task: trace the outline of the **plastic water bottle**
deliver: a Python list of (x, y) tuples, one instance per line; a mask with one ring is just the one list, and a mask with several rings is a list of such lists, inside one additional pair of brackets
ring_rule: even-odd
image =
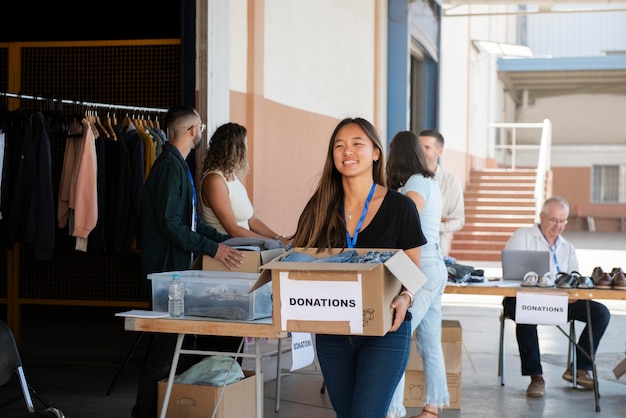
[(169, 285), (168, 310), (170, 317), (176, 318), (184, 316), (184, 302), (185, 290), (184, 283), (182, 282), (178, 273), (174, 273), (171, 281)]

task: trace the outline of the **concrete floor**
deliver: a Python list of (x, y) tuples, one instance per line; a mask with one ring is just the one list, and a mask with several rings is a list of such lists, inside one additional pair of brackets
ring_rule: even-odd
[[(555, 326), (539, 326), (543, 364), (546, 382), (546, 397), (537, 399), (524, 396), (528, 378), (521, 375), (513, 322), (507, 321), (505, 330), (506, 344), (505, 385), (501, 387), (497, 373), (497, 364), (500, 297), (444, 295), (444, 319), (460, 320), (463, 330), (462, 404), (461, 410), (443, 410), (440, 417), (562, 417), (623, 416), (626, 409), (626, 375), (617, 381), (612, 372), (613, 367), (625, 357), (626, 301), (603, 301), (611, 310), (612, 318), (597, 354), (597, 366), (601, 398), (597, 412), (592, 391), (573, 389), (561, 377), (567, 362), (567, 341)], [(131, 359), (123, 369), (117, 382), (111, 387), (114, 378), (127, 354), (137, 339), (138, 334), (124, 331), (122, 319), (114, 317), (114, 308), (34, 306), (24, 306), (23, 311), (23, 333), (20, 351), (28, 383), (51, 405), (63, 411), (68, 418), (98, 418), (129, 417), (134, 401), (136, 386), (147, 341), (146, 336), (141, 339)], [(264, 417), (300, 418), (305, 417), (329, 418), (335, 416), (326, 394), (319, 393), (324, 379), (314, 368), (283, 375), (279, 408), (276, 413), (276, 356), (268, 356), (265, 360)], [(626, 234), (572, 232), (565, 235), (577, 245), (582, 274), (590, 274), (594, 266), (601, 266), (606, 270), (618, 266), (626, 268)], [(13, 379), (0, 388), (0, 417), (12, 418), (29, 417), (18, 382)], [(494, 275), (498, 275), (498, 263), (475, 263), (463, 261)], [(265, 352), (276, 351), (276, 340), (264, 341)], [(290, 353), (282, 356), (283, 368), (290, 367)], [(408, 408), (408, 416), (416, 415), (421, 409)], [(40, 411), (43, 405), (35, 398), (35, 403)]]

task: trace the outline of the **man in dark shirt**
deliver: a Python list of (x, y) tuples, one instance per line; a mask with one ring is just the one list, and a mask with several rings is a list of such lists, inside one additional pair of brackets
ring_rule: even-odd
[[(185, 160), (192, 150), (199, 145), (205, 126), (196, 110), (187, 106), (176, 106), (167, 111), (166, 122), (169, 138), (151, 169), (144, 188), (142, 222), (142, 273), (146, 275), (157, 272), (189, 270), (193, 255), (210, 255), (230, 269), (239, 266), (243, 261), (243, 256), (239, 251), (220, 243), (231, 237), (219, 233), (196, 215), (196, 196), (193, 176)], [(132, 411), (132, 418), (156, 417), (157, 413), (157, 382), (168, 376), (175, 347), (176, 335), (154, 333), (152, 337), (138, 387), (136, 403)], [(191, 339), (198, 345), (211, 350), (237, 352), (241, 338), (216, 336)]]

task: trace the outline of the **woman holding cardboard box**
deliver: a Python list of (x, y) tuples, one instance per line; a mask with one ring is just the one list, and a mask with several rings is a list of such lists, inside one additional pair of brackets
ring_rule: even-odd
[[(407, 197), (386, 187), (384, 158), (382, 144), (374, 126), (363, 118), (346, 118), (337, 125), (331, 137), (322, 174), (316, 190), (301, 214), (293, 241), (294, 247), (315, 248), (322, 250), (332, 248), (347, 248), (402, 249), (419, 266), (420, 248), (427, 241), (421, 233), (420, 219), (414, 203)], [(368, 336), (316, 334), (317, 354), (331, 402), (338, 418), (379, 418), (385, 416), (395, 389), (402, 376), (408, 360), (411, 338), (410, 311), (413, 295), (404, 288), (394, 299), (390, 307), (395, 311), (393, 324), (385, 336), (379, 337)]]
[[(442, 298), (447, 280), (447, 272), (443, 257), (439, 250), (439, 232), (443, 206), (441, 192), (433, 172), (428, 169), (426, 157), (418, 136), (408, 131), (403, 131), (396, 134), (390, 144), (387, 168), (388, 187), (399, 190), (413, 200), (420, 215), (422, 230), (427, 239), (427, 244), (421, 247), (420, 258), (420, 268), (429, 280), (414, 294), (414, 303), (411, 309), (412, 317), (412, 330), (416, 330), (416, 345), (424, 365), (425, 394), (423, 412), (415, 418), (432, 418), (438, 415), (438, 409), (449, 404), (450, 396), (447, 388), (445, 364), (441, 342)], [(404, 392), (404, 378), (398, 386), (388, 413), (388, 417), (402, 417), (406, 412), (403, 404)]]
[(209, 147), (204, 162), (201, 186), (200, 213), (204, 221), (222, 233), (234, 237), (268, 238), (278, 240), (284, 245), (288, 245), (289, 239), (277, 234), (255, 215), (245, 187), (239, 179), (247, 174), (249, 169), (247, 158), (247, 128), (235, 123), (227, 123), (217, 128), (210, 140)]

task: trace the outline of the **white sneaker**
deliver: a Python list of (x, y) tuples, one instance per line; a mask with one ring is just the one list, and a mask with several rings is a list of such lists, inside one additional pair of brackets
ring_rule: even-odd
[(540, 277), (539, 277), (537, 285), (540, 287), (545, 288), (555, 287), (555, 282), (550, 272), (546, 273)]
[(531, 271), (527, 273), (526, 273), (521, 284), (521, 286), (526, 287), (536, 287), (538, 284), (538, 276), (536, 272)]

